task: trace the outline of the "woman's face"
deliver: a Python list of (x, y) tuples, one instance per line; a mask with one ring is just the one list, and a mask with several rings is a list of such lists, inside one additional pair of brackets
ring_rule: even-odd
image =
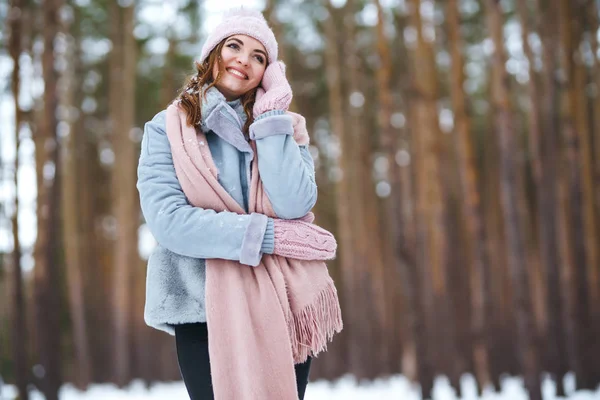
[[(257, 40), (245, 35), (234, 35), (226, 39), (226, 40), (221, 52), (221, 62), (224, 68), (224, 72), (220, 80), (215, 85), (220, 92), (230, 101), (238, 98), (247, 92), (259, 86), (265, 71), (267, 64), (267, 54), (263, 45)], [(219, 69), (218, 62), (213, 65), (213, 79), (216, 79)]]

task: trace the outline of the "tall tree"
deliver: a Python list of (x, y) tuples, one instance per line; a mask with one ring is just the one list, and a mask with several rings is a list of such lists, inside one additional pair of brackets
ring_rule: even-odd
[(110, 61), (109, 116), (109, 127), (112, 138), (112, 148), (115, 155), (111, 182), (113, 214), (116, 221), (116, 233), (114, 247), (115, 256), (112, 274), (114, 330), (113, 356), (115, 381), (122, 386), (131, 379), (131, 364), (130, 339), (132, 291), (132, 275), (139, 262), (137, 251), (137, 232), (139, 220), (139, 210), (136, 186), (135, 164), (137, 159), (137, 143), (133, 140), (136, 68), (136, 46), (133, 34), (134, 20), (134, 1), (123, 7), (116, 3), (111, 3), (111, 36), (113, 47)]
[[(547, 314), (545, 298), (546, 286), (545, 276), (542, 270), (542, 256), (540, 252), (540, 245), (539, 230), (535, 225), (540, 223), (536, 217), (536, 207), (532, 204), (531, 210), (526, 208), (526, 218), (523, 222), (525, 236), (527, 240), (527, 252), (531, 286), (532, 308), (536, 324), (535, 335), (535, 342), (540, 350), (544, 348), (543, 340), (546, 336), (547, 324)], [(533, 170), (534, 180), (536, 187), (534, 197), (539, 201), (537, 194), (539, 190), (539, 180), (541, 165), (538, 144), (541, 133), (540, 126), (541, 111), (540, 107), (538, 77), (533, 65), (535, 61), (529, 41), (530, 34), (529, 11), (529, 2), (518, 2), (517, 7), (521, 29), (521, 34), (524, 52), (529, 65), (528, 73), (529, 77), (528, 83), (529, 105), (527, 137), (531, 159), (531, 170)], [(525, 182), (527, 175), (528, 167), (525, 162), (521, 162), (521, 168), (518, 174), (520, 181), (518, 186), (526, 188)], [(521, 201), (527, 202), (524, 195)]]
[(26, 312), (23, 276), (21, 265), (22, 254), (19, 233), (19, 200), (18, 196), (19, 180), (19, 154), (20, 132), (23, 120), (19, 99), (21, 88), (20, 71), (21, 73), (20, 60), (23, 46), (22, 42), (24, 13), (26, 12), (24, 2), (20, 0), (11, 0), (10, 9), (7, 21), (10, 31), (8, 50), (13, 62), (13, 69), (11, 79), (11, 90), (15, 112), (15, 157), (13, 170), (14, 176), (15, 194), (12, 221), (13, 251), (11, 260), (7, 262), (11, 267), (11, 280), (9, 284), (11, 295), (12, 358), (14, 362), (14, 372), (16, 385), (21, 399), (28, 400), (29, 394), (27, 389), (28, 379), (28, 358), (29, 352), (27, 346)]
[(571, 270), (567, 272), (571, 280), (569, 291), (571, 295), (569, 314), (575, 317), (574, 331), (575, 351), (572, 361), (576, 363), (572, 367), (577, 377), (578, 387), (590, 388), (594, 386), (590, 378), (591, 372), (589, 366), (591, 356), (588, 348), (592, 343), (590, 314), (590, 294), (587, 282), (587, 272), (591, 266), (589, 262), (594, 259), (595, 250), (589, 236), (595, 236), (589, 219), (593, 217), (589, 208), (590, 192), (587, 181), (590, 170), (585, 168), (584, 155), (590, 148), (582, 149), (586, 141), (585, 118), (577, 114), (582, 106), (578, 91), (581, 90), (581, 71), (576, 64), (580, 37), (578, 27), (573, 24), (573, 3), (566, 0), (559, 0), (558, 7), (561, 54), (561, 67), (564, 72), (564, 79), (562, 80), (563, 98), (561, 113), (562, 132), (565, 149), (564, 159), (566, 179), (566, 200), (568, 216), (568, 240), (565, 246), (571, 247), (567, 251), (571, 261), (567, 264)]
[[(413, 82), (410, 115), (411, 132), (414, 145), (414, 175), (417, 233), (417, 265), (420, 272), (426, 324), (426, 340), (430, 343), (423, 359), (419, 361), (420, 368), (419, 372), (425, 398), (431, 397), (432, 377), (436, 367), (441, 368), (451, 375), (455, 375), (452, 370), (457, 367), (455, 363), (450, 363), (455, 343), (455, 333), (451, 320), (452, 305), (447, 292), (447, 265), (448, 243), (443, 228), (447, 213), (441, 181), (441, 164), (440, 151), (442, 138), (439, 126), (437, 102), (439, 98), (439, 92), (432, 39), (425, 36), (426, 24), (421, 14), (422, 0), (411, 0), (411, 23), (416, 32), (416, 42), (412, 62), (411, 75)], [(441, 331), (445, 332), (445, 338), (441, 337)]]
[[(387, 344), (382, 336), (388, 329), (390, 319), (386, 315), (385, 275), (382, 254), (382, 240), (378, 222), (378, 212), (373, 212), (377, 207), (377, 200), (372, 177), (372, 148), (366, 125), (367, 112), (364, 103), (366, 98), (365, 73), (356, 40), (358, 29), (356, 20), (359, 4), (358, 0), (348, 0), (343, 9), (343, 28), (344, 36), (343, 49), (346, 62), (342, 76), (347, 89), (350, 106), (346, 111), (350, 122), (347, 126), (347, 137), (353, 142), (348, 146), (349, 156), (353, 159), (351, 174), (352, 183), (351, 190), (352, 217), (355, 254), (359, 261), (359, 274), (369, 279), (359, 279), (359, 290), (369, 297), (370, 301), (355, 305), (359, 318), (370, 323), (357, 325), (355, 329), (360, 332), (359, 341), (371, 340), (376, 343), (370, 353), (364, 350), (357, 351), (359, 362), (350, 361), (359, 377), (372, 378), (379, 367), (375, 359), (386, 360), (388, 351)], [(369, 356), (374, 351), (377, 357)]]
[(507, 57), (504, 49), (503, 30), (503, 17), (500, 3), (496, 0), (486, 0), (486, 16), (491, 38), (494, 44), (492, 75), (492, 97), (500, 155), (500, 175), (501, 209), (505, 232), (508, 258), (508, 264), (513, 290), (512, 295), (517, 325), (517, 350), (520, 366), (525, 378), (525, 385), (532, 400), (542, 400), (537, 355), (535, 350), (534, 329), (532, 322), (532, 312), (529, 294), (529, 277), (527, 272), (526, 255), (523, 230), (523, 223), (525, 215), (524, 204), (520, 198), (523, 194), (518, 184), (515, 155), (517, 147), (515, 131), (512, 125), (513, 113), (510, 102), (508, 73), (505, 68)]
[[(398, 151), (394, 155), (392, 171), (392, 185), (398, 180), (401, 184), (391, 190), (399, 190), (398, 205), (398, 219), (394, 222), (400, 225), (397, 229), (397, 237), (393, 244), (397, 256), (399, 260), (399, 272), (401, 299), (402, 319), (398, 318), (400, 322), (402, 342), (402, 372), (411, 379), (416, 380), (419, 375), (423, 375), (423, 371), (419, 372), (423, 366), (420, 360), (424, 360), (426, 348), (426, 343), (423, 339), (425, 326), (422, 297), (419, 285), (419, 272), (416, 257), (416, 228), (414, 206), (414, 190), (412, 168), (410, 164), (412, 145), (409, 127), (404, 127), (399, 138)], [(410, 75), (411, 61), (409, 57), (409, 50), (404, 40), (396, 40), (394, 46), (398, 50), (395, 54), (405, 56), (400, 56), (401, 61), (395, 73), (395, 77), (400, 77), (395, 82), (394, 89), (402, 92), (406, 109), (410, 106)], [(398, 10), (393, 10), (394, 27), (397, 32), (404, 32), (408, 25), (408, 16)], [(397, 172), (400, 178), (394, 177)], [(396, 169), (396, 163), (400, 168)]]
[(460, 32), (460, 12), (457, 0), (449, 0), (447, 7), (447, 20), (452, 62), (451, 96), (454, 110), (455, 132), (457, 136), (456, 145), (459, 175), (461, 184), (463, 213), (465, 220), (467, 246), (469, 251), (471, 302), (472, 311), (471, 320), (472, 359), (478, 381), (481, 388), (490, 382), (489, 359), (489, 346), (486, 339), (492, 334), (487, 320), (490, 314), (490, 293), (488, 257), (486, 246), (484, 223), (479, 190), (476, 184), (479, 180), (476, 161), (472, 141), (471, 121), (469, 115), (467, 101), (464, 90), (465, 75), (464, 68), (463, 43)]
[(582, 50), (585, 38), (584, 33), (585, 24), (581, 22), (587, 12), (587, 7), (582, 7), (582, 0), (571, 2), (573, 17), (580, 17), (571, 19), (570, 25), (573, 33), (572, 56), (571, 60), (573, 64), (573, 89), (575, 93), (574, 114), (576, 125), (576, 131), (579, 137), (580, 155), (578, 159), (581, 176), (580, 174), (582, 192), (581, 205), (584, 224), (584, 242), (586, 250), (586, 260), (587, 272), (586, 279), (588, 283), (590, 300), (592, 304), (600, 304), (600, 282), (598, 274), (598, 250), (600, 246), (597, 223), (597, 216), (594, 201), (593, 168), (592, 149), (588, 95), (588, 71)]
[[(586, 349), (592, 348), (592, 352), (586, 351), (584, 363), (587, 373), (585, 387), (593, 389), (596, 385), (596, 380), (599, 376), (597, 371), (600, 366), (595, 358), (588, 354), (597, 352), (598, 345), (594, 339), (600, 332), (598, 313), (593, 305), (600, 303), (600, 291), (599, 258), (600, 238), (598, 230), (598, 215), (595, 202), (594, 169), (592, 156), (593, 150), (591, 126), (591, 114), (589, 98), (589, 70), (586, 64), (585, 48), (589, 46), (587, 30), (587, 15), (590, 1), (579, 0), (571, 3), (572, 11), (571, 28), (573, 32), (573, 84), (576, 97), (575, 111), (576, 131), (579, 138), (580, 152), (579, 163), (582, 194), (581, 205), (584, 224), (584, 236), (586, 252), (586, 269), (581, 278), (588, 287), (589, 301), (588, 317), (589, 325), (582, 325), (586, 336), (584, 345)], [(591, 34), (597, 36), (597, 31)]]
[(79, 113), (75, 111), (76, 91), (79, 86), (79, 55), (75, 50), (78, 43), (74, 37), (69, 34), (64, 37), (68, 42), (67, 50), (63, 56), (67, 63), (67, 67), (61, 81), (62, 90), (61, 97), (61, 105), (64, 110), (68, 110), (65, 116), (64, 125), (69, 132), (63, 136), (61, 143), (62, 149), (62, 192), (63, 238), (67, 283), (69, 309), (73, 334), (74, 356), (75, 354), (74, 385), (83, 390), (91, 383), (92, 371), (92, 362), (90, 353), (86, 312), (86, 298), (84, 294), (84, 254), (83, 249), (86, 244), (82, 241), (85, 237), (82, 233), (82, 209), (80, 199), (81, 170), (78, 165), (81, 160), (79, 141), (86, 138), (75, 133), (77, 127), (75, 123)]
[[(386, 21), (385, 11), (379, 0), (375, 0), (375, 5), (377, 9), (378, 22), (376, 26), (377, 38), (377, 52), (379, 59), (379, 67), (376, 72), (378, 106), (379, 146), (379, 152), (385, 156), (387, 163), (386, 181), (390, 188), (390, 194), (382, 200), (384, 207), (380, 207), (380, 222), (382, 229), (383, 244), (385, 273), (387, 315), (388, 319), (394, 314), (401, 297), (407, 297), (405, 292), (400, 284), (400, 268), (411, 268), (405, 264), (409, 262), (401, 250), (407, 246), (402, 242), (405, 238), (402, 232), (407, 230), (406, 225), (410, 222), (399, 205), (410, 203), (410, 176), (402, 172), (400, 167), (396, 161), (396, 155), (399, 150), (399, 130), (395, 130), (391, 123), (394, 107), (392, 78), (393, 66), (389, 42), (385, 31)], [(392, 317), (385, 337), (394, 337), (399, 342), (404, 341), (403, 353), (414, 358), (415, 338), (412, 325), (403, 329), (402, 324), (393, 324), (397, 319)], [(395, 372), (400, 366), (399, 361), (402, 357), (399, 344), (388, 352), (390, 373)], [(406, 308), (409, 314), (414, 308), (412, 298), (407, 301), (412, 306)]]
[[(537, 223), (540, 257), (545, 269), (547, 287), (546, 298), (548, 314), (547, 319), (545, 362), (549, 371), (555, 375), (558, 395), (564, 395), (564, 388), (562, 384), (562, 378), (566, 372), (565, 324), (561, 323), (563, 309), (562, 292), (560, 285), (560, 260), (558, 241), (559, 219), (555, 218), (558, 208), (558, 187), (556, 181), (557, 170), (556, 161), (558, 153), (557, 108), (557, 86), (555, 81), (557, 64), (556, 48), (553, 44), (556, 40), (556, 10), (554, 2), (548, 2), (543, 9), (541, 0), (535, 0), (533, 15), (542, 15), (535, 25), (540, 34), (542, 42), (542, 55), (541, 88), (537, 87), (536, 74), (534, 66), (535, 60), (529, 43), (525, 49), (529, 63), (531, 108), (530, 112), (537, 115), (537, 121), (533, 121), (536, 115), (530, 115), (530, 145), (536, 191), (537, 209)], [(524, 27), (527, 21), (526, 11), (523, 5), (519, 5), (520, 18)], [(524, 28), (523, 38), (527, 37), (525, 33), (528, 29)]]
[(59, 105), (57, 86), (59, 75), (55, 67), (56, 57), (56, 39), (61, 27), (59, 16), (62, 0), (44, 0), (41, 7), (43, 25), (42, 32), (43, 41), (42, 72), (44, 82), (43, 105), (38, 128), (35, 134), (37, 187), (38, 192), (37, 211), (37, 237), (34, 250), (35, 264), (34, 272), (36, 313), (36, 338), (39, 363), (43, 368), (41, 380), (41, 388), (47, 400), (58, 400), (58, 391), (62, 383), (60, 324), (60, 269), (58, 261), (60, 219), (58, 214), (60, 209), (59, 199), (61, 170), (60, 155), (57, 132), (57, 110)]
[[(588, 95), (589, 90), (583, 91), (582, 95), (585, 95), (587, 100), (583, 100), (587, 105), (586, 109), (591, 113), (590, 125), (591, 124), (589, 143), (591, 139), (590, 148), (587, 152), (591, 152), (592, 172), (592, 185), (600, 181), (600, 138), (600, 61), (598, 57), (599, 45), (597, 33), (600, 29), (600, 23), (599, 4), (595, 1), (589, 1), (586, 8), (585, 1), (582, 5), (582, 13), (586, 28), (586, 36), (590, 46), (592, 57), (592, 64), (589, 78), (590, 80), (588, 87), (594, 90), (593, 95)], [(590, 265), (590, 280), (591, 290), (600, 291), (600, 283), (598, 282), (600, 271), (600, 265), (596, 264)], [(599, 185), (596, 184), (593, 188), (594, 209), (596, 225), (600, 224), (600, 192)], [(591, 309), (596, 335), (600, 332), (600, 310), (597, 306)], [(599, 379), (600, 372), (597, 366), (593, 366), (595, 371), (594, 380)], [(595, 300), (593, 304), (599, 304)], [(594, 294), (596, 299), (598, 294)]]
[[(326, 5), (329, 15), (330, 21), (324, 24), (325, 32), (325, 39), (327, 43), (325, 54), (326, 64), (326, 80), (328, 92), (328, 102), (330, 113), (330, 124), (332, 132), (338, 140), (340, 144), (339, 170), (341, 171), (335, 193), (337, 214), (339, 251), (338, 261), (343, 267), (342, 284), (344, 293), (353, 293), (358, 279), (357, 267), (353, 252), (353, 232), (351, 223), (352, 219), (350, 204), (350, 189), (351, 177), (349, 172), (352, 167), (349, 147), (352, 141), (348, 139), (347, 125), (344, 117), (345, 113), (343, 102), (343, 96), (341, 70), (341, 55), (339, 49), (339, 39), (336, 27), (336, 16), (339, 15), (329, 1), (327, 0)], [(355, 299), (351, 296), (344, 296), (345, 302), (343, 309), (351, 310)], [(346, 312), (344, 316), (345, 324), (352, 326), (355, 320), (352, 312)], [(352, 336), (346, 332), (348, 343), (352, 343)], [(345, 352), (346, 357), (351, 352)]]
[[(598, 56), (600, 48), (597, 36), (592, 34), (590, 39), (590, 43), (593, 63), (592, 70), (592, 81), (594, 89), (594, 95), (592, 99), (593, 121), (593, 136), (592, 140), (593, 144), (594, 176), (594, 182), (600, 182), (600, 60)], [(591, 32), (598, 32), (600, 29), (600, 6), (595, 0), (588, 2), (588, 9), (586, 14)], [(595, 185), (596, 211), (600, 218), (600, 185)]]

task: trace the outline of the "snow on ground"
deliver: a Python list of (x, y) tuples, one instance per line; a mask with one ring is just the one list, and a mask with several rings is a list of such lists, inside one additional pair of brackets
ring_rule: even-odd
[[(309, 383), (304, 400), (420, 400), (419, 389), (402, 376), (397, 376), (387, 379), (379, 379), (371, 382), (358, 384), (354, 378), (347, 376), (334, 382), (318, 381)], [(81, 392), (66, 384), (61, 391), (59, 400), (185, 400), (189, 398), (182, 382), (153, 384), (148, 390), (141, 381), (136, 381), (124, 389), (118, 390), (114, 385), (92, 385), (87, 392)], [(496, 393), (486, 390), (481, 398), (477, 398), (473, 377), (465, 376), (462, 380), (463, 397), (459, 399), (445, 378), (437, 378), (432, 400), (528, 400), (523, 388), (522, 378), (507, 378), (502, 381), (502, 393)], [(573, 376), (568, 376), (565, 381), (565, 385), (569, 394), (568, 400), (600, 400), (600, 387), (595, 392), (587, 391), (581, 391), (573, 393)], [(555, 385), (547, 378), (543, 383), (544, 400), (558, 399), (555, 395)], [(0, 392), (0, 400), (14, 400), (16, 396), (14, 387), (5, 386), (4, 391)], [(36, 392), (32, 392), (31, 400), (44, 400), (43, 396)]]

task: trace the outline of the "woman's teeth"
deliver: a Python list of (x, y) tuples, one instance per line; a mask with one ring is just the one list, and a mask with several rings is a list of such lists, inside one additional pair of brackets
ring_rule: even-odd
[(232, 69), (228, 69), (228, 73), (229, 72), (235, 75), (241, 77), (239, 78), (247, 79), (247, 76), (236, 70)]

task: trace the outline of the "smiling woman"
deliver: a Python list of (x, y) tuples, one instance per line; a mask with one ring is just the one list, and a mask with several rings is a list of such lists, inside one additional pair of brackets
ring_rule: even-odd
[(285, 76), (285, 65), (277, 59), (278, 47), (273, 33), (260, 12), (236, 10), (229, 13), (207, 38), (196, 66), (197, 73), (190, 78), (175, 101), (146, 124), (138, 170), (138, 186), (142, 210), (148, 226), (158, 244), (148, 261), (145, 319), (148, 325), (175, 335), (179, 367), (191, 399), (234, 398), (238, 399), (253, 398), (290, 400), (303, 399), (313, 356), (324, 350), (334, 334), (342, 329), (341, 313), (335, 287), (324, 262), (334, 257), (337, 245), (333, 236), (313, 223), (312, 209), (317, 197), (313, 160), (308, 149), (309, 138), (304, 117), (287, 111), (292, 99), (292, 90)]
[(266, 67), (267, 54), (265, 48), (261, 42), (249, 36), (243, 35), (235, 35), (227, 38), (218, 58), (218, 63), (214, 65), (213, 72), (213, 79), (218, 90), (225, 96), (228, 101), (234, 100), (258, 86), (263, 77)]

